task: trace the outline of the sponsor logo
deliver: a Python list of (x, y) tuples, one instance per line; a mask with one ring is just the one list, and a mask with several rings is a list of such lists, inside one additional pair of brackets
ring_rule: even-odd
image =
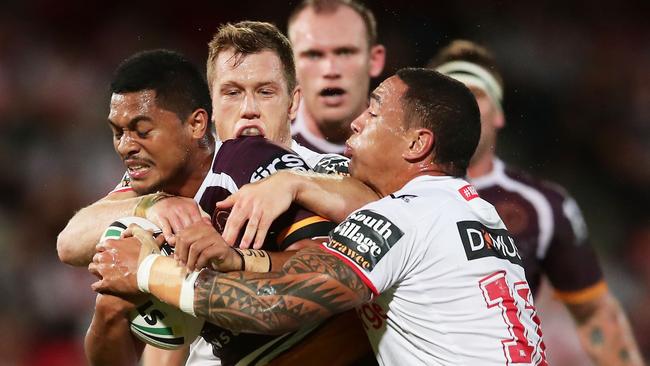
[(349, 159), (341, 156), (336, 155), (334, 156), (329, 156), (322, 159), (315, 165), (313, 170), (319, 173), (332, 174), (349, 175)]
[(464, 221), (456, 223), (458, 228), (468, 261), (488, 257), (495, 257), (507, 260), (516, 265), (523, 266), (522, 261), (515, 243), (514, 239), (506, 229), (494, 229), (488, 228), (476, 221)]
[(416, 195), (412, 195), (406, 194), (397, 196), (392, 194), (390, 194), (390, 197), (394, 199), (400, 199), (407, 203), (409, 203), (412, 198), (416, 198), (417, 197)]
[(460, 188), (458, 191), (465, 200), (469, 201), (480, 196), (479, 195), (475, 187), (471, 185), (468, 184)]
[(377, 213), (367, 210), (362, 210), (352, 214), (343, 222), (330, 232), (331, 241), (327, 246), (349, 258), (363, 269), (370, 272), (375, 266), (398, 240), (403, 236), (403, 232), (393, 223), (385, 217)]
[(297, 154), (287, 153), (283, 155), (275, 158), (265, 167), (261, 166), (256, 169), (251, 176), (250, 182), (256, 182), (275, 173), (279, 170), (288, 169), (307, 172), (309, 168), (305, 162)]

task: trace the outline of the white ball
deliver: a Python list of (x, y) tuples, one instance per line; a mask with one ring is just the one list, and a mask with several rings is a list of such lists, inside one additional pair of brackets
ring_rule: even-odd
[[(177, 308), (164, 303), (153, 296), (149, 296), (147, 300), (132, 310), (129, 316), (131, 332), (139, 339), (146, 343), (162, 349), (176, 349), (193, 341), (199, 335), (205, 320), (191, 316)], [(134, 223), (146, 230), (152, 230), (156, 235), (162, 231), (153, 223), (143, 218), (137, 217), (123, 217), (112, 223), (103, 233), (100, 241), (111, 239), (119, 239), (120, 235), (129, 225)], [(162, 255), (169, 255), (173, 253), (173, 248), (165, 243), (161, 251)]]

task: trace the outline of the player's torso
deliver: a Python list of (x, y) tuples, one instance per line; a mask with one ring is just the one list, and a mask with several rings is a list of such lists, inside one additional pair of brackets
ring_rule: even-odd
[[(376, 209), (385, 214), (396, 226), (403, 227), (405, 241), (398, 244), (412, 247), (400, 258), (390, 257), (392, 262), (376, 266), (375, 270), (403, 273), (393, 286), (385, 291), (372, 303), (364, 305), (357, 310), (365, 325), (370, 339), (384, 364), (421, 364), (460, 365), (464, 364), (501, 365), (514, 359), (529, 365), (540, 358), (541, 337), (535, 334), (539, 328), (530, 294), (516, 246), (491, 206), (477, 197), (469, 197), (467, 203), (458, 203), (464, 199), (460, 192), (467, 183), (449, 178), (447, 182), (426, 180), (410, 183), (392, 197), (384, 197), (385, 207), (377, 204)], [(529, 334), (529, 339), (521, 332), (523, 328)], [(511, 337), (517, 328), (521, 334)], [(503, 346), (510, 340), (512, 344)]]
[(494, 173), (486, 179), (482, 178), (472, 181), (482, 198), (494, 205), (509, 231), (516, 238), (516, 242), (523, 260), (527, 278), (534, 294), (538, 289), (543, 271), (541, 262), (552, 239), (555, 219), (552, 206), (549, 198), (536, 182), (521, 175), (506, 170), (504, 165), (499, 161)]

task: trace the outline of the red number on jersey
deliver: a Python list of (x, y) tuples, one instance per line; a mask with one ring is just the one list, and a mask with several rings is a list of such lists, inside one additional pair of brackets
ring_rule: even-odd
[(526, 336), (526, 330), (519, 317), (521, 315), (511, 289), (506, 280), (506, 275), (505, 271), (498, 271), (486, 277), (479, 281), (479, 285), (483, 293), (488, 308), (499, 307), (511, 337), (502, 341), (504, 352), (507, 360), (506, 365), (521, 363), (528, 364), (532, 363), (533, 354), (536, 347), (540, 347), (541, 351), (541, 358), (537, 364), (542, 365), (547, 365), (545, 358), (544, 347), (541, 336), (541, 330), (539, 326), (539, 320), (536, 315), (533, 307), (528, 296), (530, 292), (525, 282), (518, 282), (516, 292), (525, 301), (525, 309), (532, 310), (531, 319), (536, 324), (537, 332), (540, 341), (535, 346), (531, 345)]

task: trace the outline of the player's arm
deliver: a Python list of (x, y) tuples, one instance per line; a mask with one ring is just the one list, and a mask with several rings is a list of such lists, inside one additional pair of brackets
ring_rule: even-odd
[(183, 346), (182, 348), (174, 350), (166, 350), (149, 345), (145, 345), (144, 351), (142, 357), (142, 366), (180, 366), (185, 365), (189, 352), (189, 346)]
[(279, 215), (287, 210), (293, 201), (321, 216), (334, 222), (341, 222), (353, 211), (370, 202), (378, 199), (379, 195), (370, 188), (354, 178), (341, 176), (298, 172), (285, 170), (277, 173), (258, 182), (246, 185), (222, 202), (217, 203), (217, 209), (232, 209), (223, 234), (224, 239), (229, 243), (234, 243), (241, 228), (246, 224), (246, 229), (242, 241), (242, 247), (247, 247), (252, 243), (254, 248), (260, 248), (271, 224)]
[[(173, 258), (154, 255), (146, 257), (139, 265), (137, 247), (126, 240), (116, 240), (98, 246), (100, 250), (89, 267), (90, 271), (102, 279), (93, 284), (93, 289), (98, 292), (128, 294), (149, 292), (163, 301), (225, 328), (250, 333), (277, 334), (294, 330), (354, 307), (370, 299), (371, 291), (354, 271), (340, 259), (320, 248), (308, 248), (301, 250), (286, 263), (280, 272), (261, 273), (241, 272), (222, 273), (206, 269), (186, 276), (185, 268), (179, 266)], [(118, 260), (122, 266), (112, 265)], [(241, 306), (243, 301), (249, 306)]]
[(642, 357), (635, 341), (628, 321), (625, 314), (617, 300), (607, 291), (601, 295), (589, 300), (580, 302), (564, 302), (577, 324), (577, 330), (584, 349), (597, 366), (612, 365), (643, 365)]
[(113, 193), (76, 213), (57, 238), (57, 250), (60, 260), (65, 263), (76, 266), (85, 266), (89, 264), (95, 252), (95, 247), (102, 233), (112, 222), (121, 217), (128, 216), (140, 216), (148, 219), (161, 228), (166, 239), (172, 237), (172, 233), (201, 219), (201, 212), (196, 202), (189, 198), (172, 196), (162, 193), (156, 193), (138, 197), (133, 190), (124, 192)]
[(136, 365), (143, 348), (144, 344), (131, 335), (128, 319), (128, 312), (133, 308), (133, 304), (114, 296), (98, 294), (96, 301), (95, 311), (89, 328), (85, 336), (84, 347), (88, 363), (93, 366), (112, 365)]

